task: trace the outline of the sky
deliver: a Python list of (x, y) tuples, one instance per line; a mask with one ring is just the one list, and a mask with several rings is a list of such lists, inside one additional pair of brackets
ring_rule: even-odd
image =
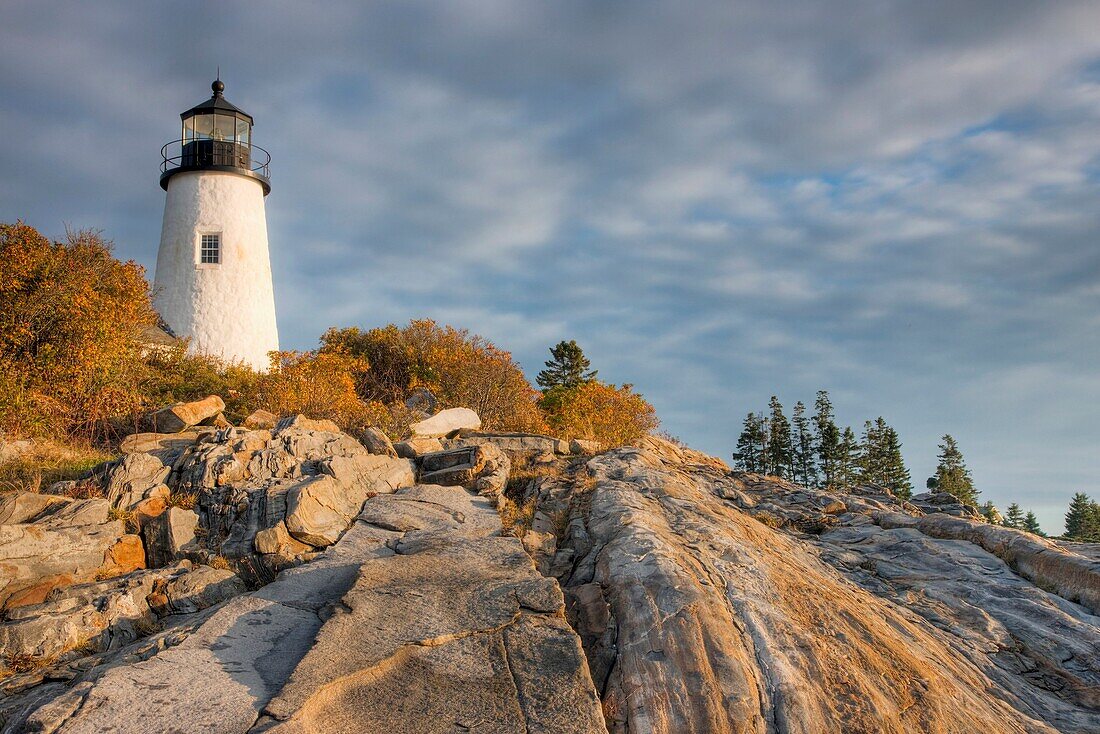
[(178, 137), (180, 112), (205, 99), (219, 65), (227, 98), (256, 117), (254, 140), (273, 155), (267, 213), (282, 347), (309, 350), (328, 326), (374, 326), (426, 317), (472, 330), (513, 353), (532, 379), (556, 341), (576, 338), (606, 381), (631, 383), (655, 405), (665, 430), (701, 450), (729, 459), (745, 414), (777, 395), (787, 408), (828, 389), (840, 420), (856, 427), (880, 415), (898, 430), (916, 487), (933, 472), (941, 435), (956, 437), (984, 500), (1034, 509), (1046, 530), (1057, 532), (1072, 493), (1100, 491), (1100, 3), (997, 0), (890, 2), (882, 0), (501, 2), (244, 3), (58, 3), (5, 0), (0, 34), (0, 221), (24, 220), (54, 238), (70, 227), (101, 229), (121, 257), (154, 269), (164, 198), (158, 182), (161, 145)]

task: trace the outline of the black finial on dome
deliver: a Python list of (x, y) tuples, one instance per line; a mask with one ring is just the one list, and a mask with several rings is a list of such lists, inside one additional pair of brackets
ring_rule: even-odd
[(211, 88), (215, 97), (221, 97), (224, 91), (225, 87), (224, 83), (220, 79), (220, 69), (219, 71), (218, 79), (217, 79), (211, 84)]

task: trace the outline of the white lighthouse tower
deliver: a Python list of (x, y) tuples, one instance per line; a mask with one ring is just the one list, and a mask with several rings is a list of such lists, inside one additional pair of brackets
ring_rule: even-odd
[(219, 79), (212, 84), (213, 97), (182, 113), (182, 136), (162, 149), (163, 163), (160, 184), (167, 192), (155, 277), (154, 303), (163, 320), (177, 337), (190, 337), (190, 352), (210, 354), (265, 370), (269, 367), (268, 351), (279, 350), (264, 201), (270, 190), (268, 153), (252, 143), (253, 118), (223, 98), (224, 85)]

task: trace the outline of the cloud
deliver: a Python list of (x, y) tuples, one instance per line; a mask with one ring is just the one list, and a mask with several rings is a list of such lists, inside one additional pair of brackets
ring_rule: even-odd
[(167, 5), (9, 2), (0, 36), (0, 219), (23, 218), (57, 236), (65, 223), (103, 228), (123, 255), (153, 265), (164, 196), (156, 184), (159, 146), (176, 135), (178, 112), (200, 100), (220, 63), (229, 98), (257, 117), (256, 141), (273, 151), (273, 192), (267, 202), (283, 345), (308, 349), (328, 325), (372, 325), (427, 316), (469, 327), (508, 349), (534, 374), (551, 342), (577, 337), (605, 379), (633, 383), (656, 403), (668, 429), (711, 453), (729, 454), (744, 414), (777, 393), (788, 406), (829, 388), (843, 420), (856, 424), (881, 414), (899, 428), (915, 478), (930, 474), (940, 434), (959, 437), (987, 498), (1033, 505), (1048, 528), (1073, 490), (1099, 494), (1095, 428), (1083, 406), (1096, 404), (1099, 312), (1100, 78), (1100, 7), (1091, 2), (791, 2), (603, 3), (402, 2), (304, 7), (288, 3), (195, 2), (184, 25)]

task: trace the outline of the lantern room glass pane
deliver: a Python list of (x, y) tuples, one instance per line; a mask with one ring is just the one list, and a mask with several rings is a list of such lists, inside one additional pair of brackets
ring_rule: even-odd
[(194, 140), (194, 118), (188, 118), (183, 121), (183, 128), (182, 139), (185, 143)]
[(250, 145), (250, 127), (247, 121), (242, 119), (236, 119), (236, 139), (239, 144), (247, 146)]
[(208, 140), (212, 138), (214, 119), (214, 115), (198, 115), (193, 118), (195, 126), (195, 140)]
[(234, 138), (235, 122), (235, 118), (223, 115), (216, 115), (214, 118), (213, 139), (219, 141), (232, 141)]

